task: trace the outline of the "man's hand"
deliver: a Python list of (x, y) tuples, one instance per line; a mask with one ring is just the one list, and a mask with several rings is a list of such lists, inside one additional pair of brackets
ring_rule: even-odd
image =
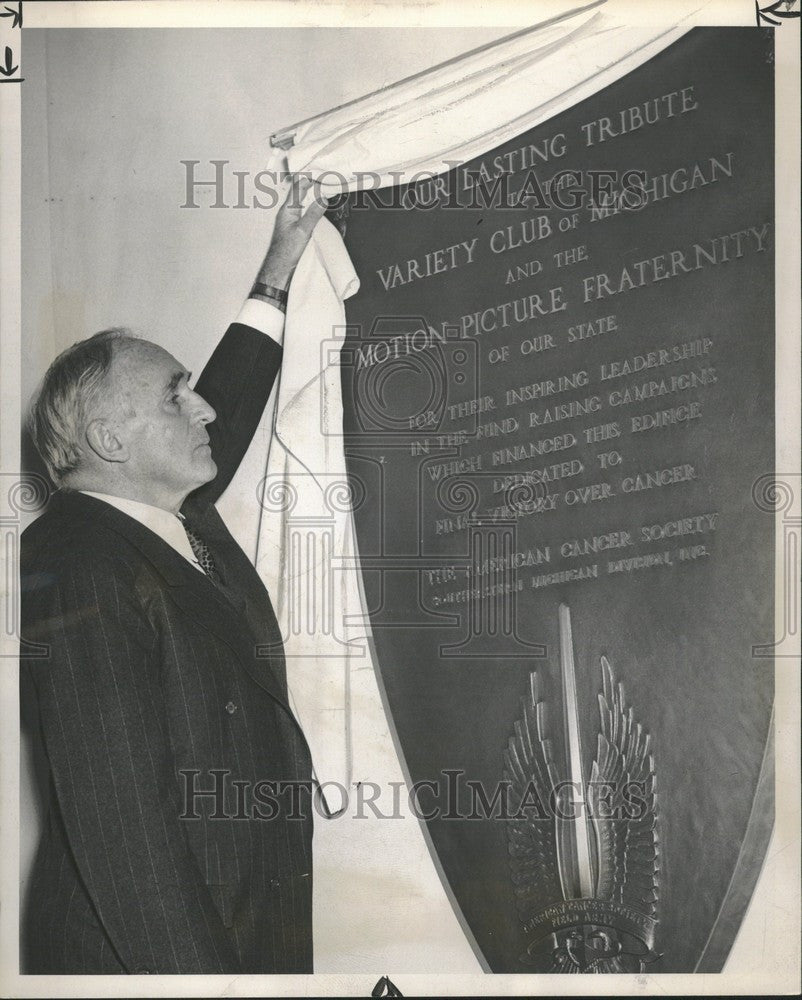
[(326, 211), (327, 200), (319, 194), (304, 212), (300, 206), (313, 183), (310, 177), (302, 175), (294, 175), (289, 192), (277, 214), (272, 239), (256, 281), (284, 290), (288, 288), (292, 275), (317, 223)]

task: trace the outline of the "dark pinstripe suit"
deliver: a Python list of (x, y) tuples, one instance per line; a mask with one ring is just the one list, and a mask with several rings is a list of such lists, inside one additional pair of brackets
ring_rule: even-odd
[[(234, 323), (221, 342), (195, 388), (217, 411), (217, 420), (207, 426), (218, 471), (216, 479), (191, 495), (184, 506), (209, 546), (222, 580), (219, 589), (153, 532), (108, 504), (83, 494), (57, 493), (45, 514), (24, 532), (22, 551), (23, 636), (51, 645), (48, 659), (30, 661), (50, 773), (49, 816), (33, 871), (27, 920), (27, 972), (311, 973), (311, 810), (307, 792), (311, 769), (307, 745), (287, 705), (283, 648), (265, 587), (211, 505), (229, 482), (258, 423), (280, 363), (281, 349), (264, 334)], [(185, 796), (186, 789), (216, 789), (225, 797)], [(284, 782), (285, 793), (272, 795), (274, 788), (257, 782)]]

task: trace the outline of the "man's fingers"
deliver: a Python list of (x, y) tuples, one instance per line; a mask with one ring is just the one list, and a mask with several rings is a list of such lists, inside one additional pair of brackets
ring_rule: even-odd
[(307, 174), (293, 174), (290, 190), (285, 203), (290, 207), (300, 210), (304, 199), (309, 189), (313, 182), (311, 176)]
[(313, 202), (307, 209), (299, 224), (306, 232), (311, 232), (314, 228), (319, 220), (325, 213), (328, 207), (328, 201), (323, 196), (318, 194)]
[[(281, 208), (280, 213), (284, 220), (284, 226), (288, 226), (308, 237), (328, 207), (328, 200), (320, 194), (320, 185), (308, 174), (297, 174), (292, 176), (289, 191)], [(317, 186), (317, 191), (314, 199), (304, 212), (302, 208), (303, 202), (313, 184)]]
[(280, 211), (285, 215), (290, 212), (295, 211), (300, 214), (304, 198), (310, 187), (313, 182), (311, 176), (307, 174), (293, 174), (290, 179), (290, 185), (283, 201), (280, 207)]

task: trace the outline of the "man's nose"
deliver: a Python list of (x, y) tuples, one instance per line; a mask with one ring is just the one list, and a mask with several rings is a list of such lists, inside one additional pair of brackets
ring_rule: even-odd
[(193, 392), (193, 418), (204, 425), (213, 422), (216, 418), (216, 412), (210, 404), (197, 392)]

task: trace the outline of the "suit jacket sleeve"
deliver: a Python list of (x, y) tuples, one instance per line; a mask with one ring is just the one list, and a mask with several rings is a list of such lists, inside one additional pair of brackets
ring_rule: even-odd
[(192, 497), (211, 503), (216, 502), (230, 483), (259, 424), (281, 363), (282, 349), (270, 336), (245, 325), (233, 322), (213, 353), (194, 388), (217, 412), (216, 420), (207, 426), (213, 457), (218, 468), (216, 478), (193, 492)]
[(182, 828), (179, 776), (175, 774), (159, 682), (159, 658), (156, 654), (157, 632), (144, 615), (134, 590), (133, 572), (127, 565), (106, 555), (71, 560), (37, 599), (51, 656), (35, 668), (43, 733), (63, 820), (78, 868), (97, 913), (127, 971), (169, 974), (236, 972), (240, 965)]

